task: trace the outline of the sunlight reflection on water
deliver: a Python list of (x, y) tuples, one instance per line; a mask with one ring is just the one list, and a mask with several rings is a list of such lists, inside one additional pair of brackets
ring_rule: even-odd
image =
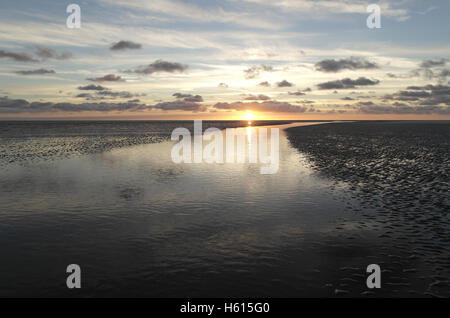
[[(323, 286), (322, 281), (311, 278), (309, 272), (321, 263), (319, 254), (308, 254), (308, 262), (299, 262), (292, 268), (289, 261), (290, 255), (301, 258), (307, 245), (305, 238), (313, 234), (314, 242), (333, 229), (335, 220), (345, 208), (342, 202), (334, 200), (330, 192), (329, 181), (317, 177), (308, 166), (308, 161), (296, 150), (291, 147), (283, 132), (280, 136), (280, 165), (278, 173), (271, 175), (259, 174), (259, 165), (246, 163), (238, 164), (173, 164), (170, 155), (173, 141), (115, 149), (102, 153), (24, 166), (12, 165), (0, 173), (4, 183), (0, 218), (4, 259), (0, 276), (8, 274), (8, 283), (0, 286), (0, 294), (22, 294), (64, 295), (65, 291), (58, 283), (65, 272), (60, 270), (70, 263), (78, 263), (91, 275), (85, 286), (85, 292), (92, 295), (109, 295), (132, 294), (160, 296), (169, 295), (210, 295), (214, 289), (218, 296), (229, 293), (292, 294), (306, 287), (299, 282), (307, 283), (318, 288)], [(247, 132), (260, 128), (246, 127)], [(38, 269), (46, 269), (42, 274)]]

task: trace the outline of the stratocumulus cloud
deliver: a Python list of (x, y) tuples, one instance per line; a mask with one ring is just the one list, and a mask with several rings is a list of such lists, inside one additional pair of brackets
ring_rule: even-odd
[(176, 100), (178, 101), (162, 102), (157, 104), (153, 106), (153, 108), (162, 110), (167, 111), (177, 111), (175, 110), (187, 111), (198, 112), (207, 110), (206, 109), (206, 107), (195, 102), (190, 102), (182, 100)]
[(35, 46), (34, 48), (35, 54), (43, 60), (51, 59), (62, 60), (66, 60), (72, 57), (72, 53), (68, 52), (69, 51), (58, 52), (55, 50), (47, 47), (41, 46)]
[(99, 112), (120, 111), (134, 111), (150, 109), (147, 105), (134, 102), (114, 103), (105, 102), (97, 103), (82, 103), (78, 104), (66, 102), (59, 103), (47, 102), (29, 102), (23, 99), (11, 99), (7, 97), (0, 97), (0, 113), (27, 113), (50, 112), (76, 112), (95, 111)]
[(362, 105), (359, 109), (360, 112), (368, 114), (429, 114), (450, 114), (450, 107), (441, 107), (433, 105), (425, 106), (410, 106), (403, 104), (398, 104), (394, 106), (386, 105), (378, 106), (373, 103), (369, 105)]
[(107, 90), (109, 89), (105, 87), (100, 85), (91, 84), (89, 85), (83, 86), (79, 86), (78, 89), (81, 90), (91, 90), (100, 91)]
[(188, 66), (180, 63), (174, 62), (170, 62), (159, 59), (152, 63), (148, 65), (144, 65), (140, 66), (137, 69), (126, 71), (132, 73), (149, 75), (150, 74), (163, 72), (172, 73), (182, 73), (188, 69)]
[(130, 41), (126, 41), (122, 40), (121, 41), (114, 43), (110, 48), (110, 50), (117, 51), (131, 49), (141, 49), (142, 47), (142, 45), (141, 44)]
[(0, 58), (7, 58), (11, 59), (15, 61), (22, 62), (38, 62), (38, 59), (35, 59), (32, 54), (31, 54), (27, 52), (14, 52), (2, 50), (0, 50)]
[(41, 69), (31, 70), (20, 71), (16, 71), (15, 73), (23, 75), (35, 75), (52, 74), (56, 72), (54, 70), (50, 70), (42, 68)]
[(243, 111), (250, 110), (260, 112), (264, 112), (301, 113), (305, 112), (307, 109), (306, 107), (296, 106), (286, 102), (273, 101), (255, 102), (250, 102), (246, 103), (238, 101), (240, 102), (226, 103), (227, 102), (216, 103), (213, 107), (217, 109), (226, 110), (230, 110)]
[(288, 80), (284, 80), (280, 82), (278, 82), (276, 83), (277, 87), (290, 87), (294, 86), (294, 84), (290, 82), (286, 81)]
[(245, 70), (244, 69), (245, 78), (249, 79), (253, 79), (259, 77), (262, 72), (273, 72), (274, 70), (273, 66), (267, 65), (262, 64), (260, 65), (253, 66)]
[(111, 82), (126, 81), (120, 76), (118, 76), (114, 74), (107, 74), (107, 75), (100, 77), (90, 78), (86, 79), (92, 81), (97, 82)]
[(177, 99), (182, 100), (188, 102), (203, 102), (203, 100), (202, 96), (198, 95), (186, 94), (178, 93), (174, 93), (172, 96), (176, 97)]
[(259, 82), (258, 86), (266, 87), (270, 87), (271, 85), (269, 82), (265, 81), (260, 83)]
[(266, 100), (268, 100), (272, 99), (268, 96), (263, 94), (258, 94), (260, 95), (249, 95), (243, 99), (248, 100), (264, 100), (262, 101)]
[(323, 60), (315, 64), (315, 69), (322, 72), (335, 73), (344, 70), (349, 70), (372, 69), (376, 69), (380, 67), (374, 62), (368, 61), (367, 59), (359, 57), (349, 57), (351, 58), (339, 59), (340, 60), (333, 59), (329, 59)]
[(406, 90), (401, 90), (395, 93), (386, 95), (384, 97), (385, 100), (399, 101), (404, 102), (409, 102), (414, 104), (412, 105), (424, 105), (437, 106), (439, 105), (450, 106), (450, 85), (437, 85), (429, 84), (424, 86), (408, 86)]
[(376, 85), (380, 83), (380, 81), (378, 80), (372, 80), (364, 77), (360, 77), (354, 80), (349, 78), (345, 78), (341, 80), (330, 81), (322, 83), (317, 84), (317, 87), (322, 90), (329, 89), (345, 89), (354, 88), (358, 86), (367, 86)]

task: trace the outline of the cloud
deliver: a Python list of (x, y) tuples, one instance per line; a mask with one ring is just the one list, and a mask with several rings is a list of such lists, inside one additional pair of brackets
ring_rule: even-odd
[(378, 80), (371, 80), (367, 78), (363, 77), (359, 77), (358, 79), (353, 80), (349, 78), (345, 78), (341, 80), (330, 81), (322, 83), (317, 84), (317, 87), (322, 90), (327, 89), (345, 89), (354, 88), (357, 86), (367, 86), (379, 84), (381, 82)]
[(253, 79), (259, 77), (262, 72), (273, 72), (274, 70), (274, 68), (272, 66), (268, 65), (260, 64), (262, 65), (253, 66), (245, 70), (244, 69), (245, 78), (248, 79)]
[(172, 62), (168, 62), (160, 59), (148, 65), (144, 65), (137, 68), (138, 69), (128, 71), (128, 72), (140, 74), (151, 74), (161, 72), (175, 73), (176, 72), (183, 73), (186, 69), (187, 71), (188, 66), (180, 63)]
[(265, 81), (260, 83), (259, 82), (258, 86), (266, 87), (270, 87), (271, 86), (269, 82)]
[(132, 98), (140, 95), (135, 95), (129, 92), (125, 91), (120, 91), (116, 92), (108, 90), (101, 90), (103, 91), (98, 91), (96, 94), (100, 96), (104, 96), (112, 98)]
[[(276, 2), (272, 0), (244, 0), (247, 2), (256, 3), (263, 5), (272, 6), (271, 10), (281, 10), (285, 12), (294, 13), (304, 19), (322, 19), (341, 14), (359, 14), (366, 15), (367, 11), (366, 10), (371, 1), (363, 0), (355, 0), (351, 1), (343, 0), (336, 0), (332, 1), (328, 0), (285, 0)], [(381, 1), (377, 3), (380, 5), (382, 14), (385, 16), (394, 18), (399, 21), (404, 21), (410, 18), (409, 13), (404, 4), (404, 1), (390, 2), (392, 1)]]
[(96, 98), (91, 94), (89, 93), (81, 93), (79, 94), (74, 97), (81, 98), (85, 98), (89, 100), (94, 99), (98, 99)]
[[(84, 89), (87, 90), (92, 90), (96, 91), (94, 95), (90, 93), (83, 93), (76, 95), (76, 97), (81, 98), (86, 98), (86, 100), (93, 100), (114, 99), (122, 98), (125, 99), (129, 99), (135, 97), (143, 96), (146, 94), (137, 94), (131, 93), (127, 91), (112, 91), (108, 89), (101, 86), (91, 85), (89, 85), (89, 89)], [(99, 88), (102, 87), (103, 89)]]
[(263, 102), (252, 102), (246, 103), (242, 102), (224, 103), (225, 102), (220, 103), (216, 103), (213, 107), (217, 109), (228, 110), (244, 111), (248, 110), (260, 112), (276, 112), (303, 113), (308, 109), (305, 107), (295, 106), (291, 104), (286, 102), (272, 101), (265, 101)]
[(432, 91), (434, 95), (435, 94), (439, 95), (450, 94), (450, 86), (446, 85), (439, 85), (427, 84), (429, 85), (421, 86), (408, 86), (407, 89), (412, 90), (425, 90)]
[(418, 106), (423, 105), (427, 105), (434, 106), (443, 105), (450, 106), (450, 86), (446, 85), (437, 85), (429, 84), (424, 86), (408, 86), (406, 91), (402, 90), (392, 94), (384, 96), (384, 100), (404, 101), (411, 102)]
[(396, 76), (402, 78), (421, 77), (425, 79), (431, 80), (435, 79), (441, 82), (445, 82), (450, 75), (450, 69), (445, 67), (449, 59), (442, 58), (440, 59), (435, 59), (425, 60), (420, 63), (418, 68), (411, 71), (407, 74), (398, 76)]
[(261, 94), (257, 95), (250, 95), (244, 98), (246, 100), (270, 100), (271, 98), (269, 96)]
[(41, 46), (34, 46), (35, 54), (43, 60), (51, 59), (64, 60), (68, 59), (72, 57), (72, 53), (68, 52), (69, 51), (64, 51), (60, 53), (50, 48)]
[(288, 92), (289, 95), (299, 96), (306, 95), (306, 93), (299, 90), (295, 92)]
[(171, 96), (174, 96), (178, 100), (166, 102), (162, 102), (152, 106), (152, 108), (167, 111), (174, 111), (179, 110), (183, 111), (202, 112), (207, 110), (206, 106), (198, 104), (203, 101), (202, 96), (198, 95), (187, 94), (179, 93), (175, 93)]
[(371, 69), (376, 69), (380, 67), (377, 64), (369, 61), (364, 58), (356, 57), (349, 57), (351, 58), (337, 60), (333, 59), (329, 59), (323, 60), (315, 64), (316, 70), (323, 72), (331, 73), (335, 73), (339, 72), (343, 70), (348, 70)]
[(95, 78), (88, 78), (87, 80), (93, 81), (96, 82), (104, 82), (111, 81), (109, 82), (126, 81), (120, 76), (118, 76), (114, 74), (109, 74), (104, 76)]
[(175, 93), (171, 96), (175, 96), (178, 99), (188, 102), (203, 102), (203, 100), (202, 96), (198, 95), (186, 94), (179, 93)]
[(286, 80), (282, 80), (284, 81), (278, 82), (276, 83), (277, 87), (291, 87), (295, 85), (291, 83)]
[(178, 101), (165, 102), (159, 103), (153, 106), (153, 108), (162, 110), (167, 111), (181, 110), (182, 111), (191, 111), (196, 112), (205, 111), (206, 107), (195, 102), (190, 102), (182, 100), (176, 100)]
[(32, 70), (20, 71), (15, 72), (15, 73), (23, 75), (35, 75), (52, 74), (56, 72), (54, 70), (50, 70), (41, 68), (41, 69)]
[(91, 84), (89, 85), (83, 86), (79, 86), (78, 89), (81, 90), (93, 90), (100, 91), (107, 90), (109, 89), (105, 87), (100, 85)]
[(361, 105), (359, 111), (364, 113), (371, 114), (450, 114), (450, 107), (428, 106), (418, 106), (414, 107), (399, 103), (394, 106), (378, 106), (373, 103), (369, 105)]
[(433, 60), (425, 60), (421, 62), (420, 67), (423, 68), (430, 68), (442, 66), (445, 66), (447, 62), (447, 59), (441, 58), (443, 59)]
[(0, 58), (9, 58), (15, 61), (22, 62), (38, 62), (38, 60), (33, 57), (32, 54), (25, 52), (13, 52), (2, 50), (0, 50)]
[[(312, 100), (299, 100), (301, 101), (297, 101), (297, 103), (304, 104), (312, 104), (316, 102)], [(312, 105), (311, 107), (313, 107)]]
[(32, 53), (24, 52), (15, 52), (0, 50), (0, 58), (9, 58), (15, 61), (22, 62), (37, 62), (44, 61), (48, 59), (54, 59), (63, 60), (68, 59), (73, 56), (71, 53), (66, 51), (59, 53), (52, 49), (46, 47), (40, 46), (34, 46), (33, 48), (35, 52), (35, 55), (39, 58), (35, 58)]
[(104, 112), (115, 111), (134, 111), (150, 109), (147, 105), (133, 102), (119, 103), (108, 103), (104, 102), (100, 103), (83, 103), (77, 104), (65, 102), (61, 103), (43, 102), (29, 102), (23, 99), (10, 99), (7, 97), (0, 97), (0, 113), (26, 113), (49, 112), (73, 112), (96, 111)]
[(411, 97), (416, 97), (420, 98), (429, 97), (431, 96), (431, 93), (424, 91), (401, 91), (398, 93), (400, 96)]
[(141, 44), (130, 41), (123, 41), (123, 40), (113, 44), (110, 48), (110, 50), (117, 51), (121, 50), (134, 49), (141, 49), (142, 47), (142, 45)]
[(229, 86), (225, 83), (220, 83), (219, 82), (218, 87), (223, 88), (228, 88)]

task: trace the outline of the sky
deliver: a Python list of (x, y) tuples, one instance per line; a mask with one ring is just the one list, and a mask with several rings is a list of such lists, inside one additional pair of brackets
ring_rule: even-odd
[[(383, 1), (349, 0), (224, 0), (192, 1), (170, 0), (98, 0), (94, 1), (2, 0), (0, 6), (0, 119), (173, 119), (305, 119), (309, 120), (370, 119), (450, 119), (450, 2), (446, 0), (387, 0)], [(80, 7), (80, 28), (68, 28), (66, 22), (68, 18), (67, 7), (72, 2)], [(381, 28), (369, 28), (366, 22), (371, 13), (366, 11), (369, 4), (377, 4), (380, 8)]]

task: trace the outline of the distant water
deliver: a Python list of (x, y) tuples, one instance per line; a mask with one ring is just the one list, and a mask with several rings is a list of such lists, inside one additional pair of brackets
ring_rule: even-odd
[[(8, 127), (1, 123), (0, 218), (0, 296), (103, 296), (202, 297), (265, 296), (277, 297), (322, 296), (370, 296), (366, 286), (366, 266), (371, 263), (384, 263), (402, 255), (391, 255), (392, 247), (380, 245), (378, 228), (367, 226), (367, 220), (352, 207), (359, 206), (359, 198), (349, 195), (348, 186), (320, 176), (312, 169), (308, 160), (302, 153), (291, 146), (284, 133), (280, 134), (280, 168), (277, 174), (261, 175), (256, 164), (174, 164), (169, 155), (174, 143), (168, 139), (170, 131), (180, 123), (152, 122), (148, 123), (68, 123), (72, 127), (61, 128), (62, 123), (36, 127), (18, 123)], [(382, 296), (423, 295), (423, 287), (417, 278), (412, 284), (408, 279), (412, 274), (396, 263), (391, 270), (391, 285), (375, 293)], [(74, 291), (65, 288), (66, 266), (73, 263), (82, 267), (82, 289)]]

